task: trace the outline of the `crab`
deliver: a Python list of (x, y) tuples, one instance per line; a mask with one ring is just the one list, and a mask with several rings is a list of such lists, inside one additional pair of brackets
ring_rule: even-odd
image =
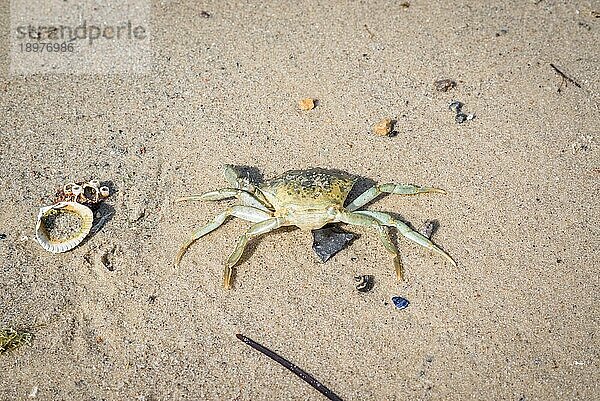
[(404, 273), (398, 249), (390, 237), (387, 227), (392, 227), (409, 240), (443, 257), (455, 267), (456, 262), (428, 238), (412, 229), (405, 223), (384, 212), (359, 209), (383, 194), (413, 195), (431, 193), (447, 194), (444, 190), (438, 188), (396, 183), (376, 184), (361, 194), (344, 207), (344, 203), (355, 183), (355, 179), (343, 173), (335, 173), (319, 168), (288, 171), (279, 176), (258, 185), (252, 184), (249, 178), (239, 174), (232, 165), (224, 165), (224, 176), (230, 186), (201, 194), (178, 198), (175, 202), (192, 201), (216, 201), (237, 197), (237, 203), (216, 216), (213, 220), (192, 233), (188, 240), (182, 245), (175, 258), (175, 267), (178, 267), (185, 252), (192, 243), (220, 227), (230, 217), (236, 217), (254, 223), (238, 239), (236, 247), (225, 262), (223, 281), (223, 285), (227, 290), (232, 287), (233, 268), (239, 261), (248, 243), (252, 239), (285, 226), (296, 226), (304, 230), (315, 230), (331, 223), (343, 223), (371, 228), (376, 231), (385, 248), (392, 255), (396, 278), (400, 281), (404, 279)]

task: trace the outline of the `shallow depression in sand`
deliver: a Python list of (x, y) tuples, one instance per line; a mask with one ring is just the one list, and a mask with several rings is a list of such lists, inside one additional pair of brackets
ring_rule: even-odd
[(77, 235), (81, 231), (82, 219), (77, 214), (62, 210), (60, 211), (53, 211), (44, 217), (44, 224), (47, 230), (49, 238), (52, 240), (67, 240)]

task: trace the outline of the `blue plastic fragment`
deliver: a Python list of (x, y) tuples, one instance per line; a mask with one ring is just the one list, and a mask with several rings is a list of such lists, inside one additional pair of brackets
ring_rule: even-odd
[(402, 297), (397, 296), (393, 296), (395, 297), (392, 297), (392, 301), (396, 307), (396, 308), (401, 310), (406, 308), (409, 306), (410, 302), (406, 299)]

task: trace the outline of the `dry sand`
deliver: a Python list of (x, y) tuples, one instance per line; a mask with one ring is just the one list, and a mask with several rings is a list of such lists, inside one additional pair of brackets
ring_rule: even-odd
[[(277, 351), (316, 376), (345, 400), (591, 400), (599, 395), (599, 185), (600, 21), (591, 12), (600, 10), (599, 1), (494, 1), (482, 2), (411, 2), (407, 9), (399, 1), (331, 2), (226, 2), (164, 1), (153, 4), (151, 26), (154, 63), (147, 75), (10, 75), (8, 60), (2, 57), (0, 85), (0, 234), (0, 324), (18, 326), (39, 325), (33, 345), (0, 357), (0, 400), (320, 400), (324, 398), (297, 377), (234, 338), (239, 332)], [(402, 238), (398, 239), (407, 273), (407, 283), (395, 283), (390, 259), (374, 232), (350, 227), (360, 238), (324, 265), (311, 253), (311, 233), (287, 228), (262, 238), (243, 259), (232, 291), (221, 289), (222, 262), (247, 223), (235, 220), (190, 247), (178, 271), (171, 269), (173, 256), (188, 234), (227, 206), (210, 202), (173, 205), (173, 198), (225, 186), (220, 167), (226, 163), (255, 166), (269, 178), (288, 169), (318, 166), (343, 170), (377, 181), (413, 182), (447, 189), (448, 196), (386, 197), (368, 207), (397, 213), (416, 227), (432, 217), (442, 224), (433, 239), (458, 261), (458, 269)], [(36, 213), (65, 182), (95, 178), (111, 182), (117, 192), (107, 201), (115, 214), (98, 233), (73, 251), (56, 255), (45, 252), (33, 239)], [(371, 132), (374, 124), (386, 117), (397, 118), (396, 137), (378, 137)], [(477, 118), (459, 125), (447, 107), (456, 98)], [(375, 274), (377, 286), (368, 294), (356, 292), (354, 274)], [(561, 80), (549, 64), (557, 65), (578, 81), (557, 92)], [(445, 93), (434, 91), (434, 80), (453, 77), (459, 86)], [(315, 110), (300, 112), (296, 103), (307, 96), (320, 100)], [(410, 307), (399, 312), (389, 301), (394, 294), (410, 299)], [(9, 24), (9, 8), (5, 1), (0, 7), (3, 31)]]

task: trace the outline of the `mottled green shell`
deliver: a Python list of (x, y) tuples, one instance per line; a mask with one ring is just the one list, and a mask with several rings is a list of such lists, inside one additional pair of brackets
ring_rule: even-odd
[(342, 206), (354, 184), (355, 180), (345, 175), (332, 173), (320, 168), (315, 168), (306, 170), (294, 170), (288, 171), (275, 178), (268, 181), (260, 187), (261, 190), (276, 209), (284, 208), (290, 206), (309, 207), (334, 206)]

